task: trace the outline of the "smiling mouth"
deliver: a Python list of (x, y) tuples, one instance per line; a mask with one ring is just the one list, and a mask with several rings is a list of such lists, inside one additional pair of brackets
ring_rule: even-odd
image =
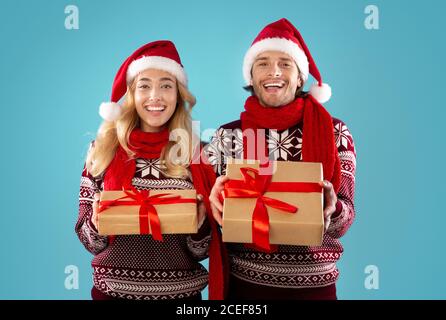
[(268, 91), (275, 91), (279, 89), (282, 89), (284, 86), (285, 85), (284, 82), (278, 81), (280, 82), (275, 81), (277, 82), (268, 82), (263, 84), (263, 87)]
[(146, 106), (143, 108), (147, 111), (152, 112), (161, 112), (165, 110), (167, 108), (164, 106)]

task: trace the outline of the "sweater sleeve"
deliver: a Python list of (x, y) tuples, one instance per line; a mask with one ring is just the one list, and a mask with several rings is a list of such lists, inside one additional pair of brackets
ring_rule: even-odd
[(340, 238), (346, 233), (353, 222), (355, 217), (354, 197), (355, 189), (356, 156), (356, 151), (352, 135), (345, 124), (339, 120), (334, 120), (334, 130), (336, 143), (340, 160), (341, 174), (340, 188), (337, 195), (338, 199), (336, 206), (336, 211), (333, 215), (329, 226), (327, 232), (328, 235), (334, 238)]
[(208, 256), (209, 245), (211, 240), (211, 231), (209, 223), (206, 218), (196, 234), (189, 235), (187, 238), (187, 245), (189, 250), (193, 257), (199, 261), (207, 258)]
[(94, 179), (84, 166), (81, 177), (79, 197), (79, 213), (77, 222), (75, 227), (75, 231), (82, 244), (83, 244), (88, 251), (95, 255), (104, 250), (108, 244), (108, 237), (99, 235), (97, 230), (91, 221), (93, 210), (94, 193), (98, 193), (102, 190), (100, 188), (101, 180)]

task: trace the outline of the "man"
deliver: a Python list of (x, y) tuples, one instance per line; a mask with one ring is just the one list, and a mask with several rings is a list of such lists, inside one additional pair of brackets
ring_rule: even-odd
[[(354, 193), (356, 155), (352, 137), (343, 121), (331, 117), (321, 104), (330, 98), (331, 88), (324, 84), (314, 61), (300, 34), (288, 20), (282, 19), (265, 27), (256, 38), (245, 56), (243, 71), (248, 90), (253, 94), (245, 102), (245, 111), (241, 113), (240, 119), (220, 127), (207, 148), (208, 158), (219, 176), (212, 190), (210, 199), (214, 217), (221, 226), (222, 192), (225, 181), (226, 157), (265, 160), (322, 162), (325, 180), (320, 183), (324, 191), (324, 207), (325, 229), (322, 246), (318, 247), (279, 245), (274, 252), (266, 253), (249, 245), (226, 243), (230, 270), (228, 292), (228, 299), (336, 299), (336, 282), (339, 274), (336, 264), (344, 250), (338, 238), (344, 235), (352, 223), (355, 215), (353, 199)], [(308, 93), (301, 91), (310, 73), (319, 83), (313, 85)], [(243, 130), (255, 129), (255, 145), (250, 144)]]

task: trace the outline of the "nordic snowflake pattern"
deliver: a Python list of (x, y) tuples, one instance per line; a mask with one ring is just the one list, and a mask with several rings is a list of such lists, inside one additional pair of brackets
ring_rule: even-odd
[(334, 126), (334, 130), (335, 140), (337, 148), (338, 148), (342, 145), (344, 148), (348, 149), (348, 144), (352, 141), (352, 137), (347, 127), (343, 123), (339, 122)]
[(141, 172), (141, 177), (143, 178), (148, 176), (151, 175), (154, 177), (159, 178), (162, 171), (162, 167), (163, 167), (160, 162), (160, 159), (136, 159), (136, 172)]
[(290, 158), (296, 158), (298, 155), (301, 160), (302, 138), (302, 133), (300, 129), (295, 129), (290, 134), (290, 130), (286, 130), (280, 133), (276, 130), (269, 130), (267, 140), (268, 144), (269, 154), (273, 156), (274, 159), (288, 160), (290, 156)]

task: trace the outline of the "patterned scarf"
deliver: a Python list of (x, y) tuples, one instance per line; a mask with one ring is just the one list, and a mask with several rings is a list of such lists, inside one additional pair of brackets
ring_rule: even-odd
[(104, 178), (104, 190), (122, 190), (123, 186), (126, 190), (131, 186), (131, 182), (136, 170), (136, 163), (135, 158), (155, 159), (159, 158), (162, 150), (169, 140), (169, 132), (167, 128), (160, 132), (143, 132), (141, 129), (137, 128), (130, 133), (128, 148), (135, 153), (135, 157), (131, 160), (126, 151), (119, 145), (113, 159), (106, 171)]

